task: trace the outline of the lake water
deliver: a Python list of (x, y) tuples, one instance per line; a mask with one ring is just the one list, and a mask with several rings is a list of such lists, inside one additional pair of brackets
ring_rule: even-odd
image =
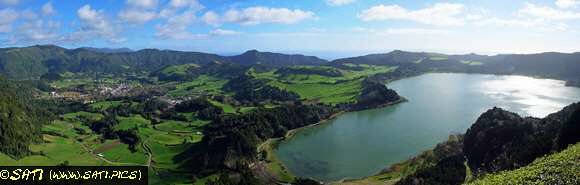
[(386, 86), (395, 90), (402, 96), (406, 97), (409, 101), (392, 106), (378, 109), (347, 113), (340, 116), (330, 123), (302, 130), (293, 137), (282, 142), (275, 152), (279, 158), (295, 175), (328, 182), (349, 178), (358, 178), (375, 174), (387, 166), (406, 159), (433, 147), (438, 143), (447, 139), (450, 134), (464, 133), (475, 121), (480, 114), (495, 106), (526, 116), (542, 117), (559, 110), (565, 106), (580, 100), (580, 88), (565, 87), (563, 81), (516, 76), (504, 76), (469, 74), (432, 73), (392, 82)]

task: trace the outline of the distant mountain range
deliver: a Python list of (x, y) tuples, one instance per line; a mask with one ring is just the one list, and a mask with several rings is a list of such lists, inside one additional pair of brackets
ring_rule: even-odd
[(39, 45), (30, 47), (14, 48), (0, 48), (0, 74), (10, 79), (35, 79), (47, 73), (80, 72), (115, 73), (146, 71), (150, 72), (158, 70), (168, 66), (186, 64), (196, 64), (203, 65), (215, 62), (223, 62), (244, 65), (261, 65), (271, 67), (281, 67), (299, 65), (342, 65), (347, 63), (396, 66), (407, 65), (413, 65), (422, 69), (449, 72), (459, 72), (497, 74), (517, 74), (567, 80), (569, 85), (580, 85), (580, 53), (559, 53), (553, 52), (533, 54), (508, 54), (491, 56), (474, 54), (458, 55), (450, 55), (422, 52), (409, 52), (398, 50), (383, 54), (374, 54), (328, 61), (314, 56), (292, 55), (251, 50), (237, 56), (222, 56), (208, 53), (150, 49), (146, 49), (135, 51), (125, 48), (118, 49), (102, 48), (91, 48), (87, 47), (74, 49), (68, 49), (52, 45)]
[(273, 53), (253, 51), (249, 51), (241, 55), (228, 57), (205, 53), (151, 49), (147, 49), (131, 52), (120, 52), (125, 49), (100, 49), (88, 48), (68, 49), (51, 45), (43, 45), (41, 46), (35, 46), (19, 48), (6, 48), (0, 49), (0, 73), (6, 77), (12, 79), (33, 79), (48, 73), (60, 73), (68, 71), (73, 72), (92, 72), (113, 73), (141, 71), (154, 71), (170, 65), (187, 64), (207, 64), (216, 61), (237, 63), (245, 65), (261, 64), (275, 66), (300, 65), (322, 65), (328, 61), (316, 57), (299, 55), (289, 55)]
[(83, 47), (80, 49), (84, 49), (96, 52), (109, 53), (121, 53), (128, 52), (132, 52), (134, 51), (128, 48), (99, 48), (87, 47)]

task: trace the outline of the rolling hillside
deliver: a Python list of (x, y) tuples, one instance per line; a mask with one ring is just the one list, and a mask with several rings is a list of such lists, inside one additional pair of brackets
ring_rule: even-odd
[(0, 74), (10, 79), (34, 79), (48, 73), (78, 72), (91, 73), (114, 73), (137, 72), (150, 72), (158, 70), (171, 65), (190, 64), (208, 64), (216, 61), (248, 65), (259, 64), (276, 67), (296, 65), (321, 65), (327, 61), (315, 57), (299, 55), (290, 55), (274, 53), (253, 51), (249, 51), (241, 55), (228, 57), (205, 53), (150, 49), (145, 49), (133, 52), (102, 52), (102, 50), (97, 50), (88, 48), (68, 49), (52, 45), (43, 45), (41, 46), (35, 46), (19, 48), (6, 48), (0, 49)]

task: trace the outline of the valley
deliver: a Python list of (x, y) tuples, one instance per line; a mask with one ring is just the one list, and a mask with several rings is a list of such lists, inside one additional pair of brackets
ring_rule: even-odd
[[(108, 53), (83, 48), (68, 49), (50, 45), (28, 47), (0, 49), (0, 72), (5, 91), (0, 101), (2, 112), (14, 112), (9, 115), (2, 115), (0, 124), (3, 135), (0, 139), (9, 144), (0, 148), (0, 165), (137, 165), (150, 167), (150, 184), (247, 184), (300, 183), (306, 178), (328, 181), (369, 176), (392, 164), (404, 160), (445, 140), (452, 132), (463, 133), (480, 113), (486, 109), (504, 103), (506, 109), (527, 115), (542, 117), (578, 100), (578, 88), (566, 87), (580, 78), (579, 53), (569, 54), (548, 53), (532, 55), (494, 56), (449, 55), (400, 51), (328, 61), (311, 56), (279, 54), (252, 50), (236, 56), (222, 56), (204, 53), (149, 49)], [(474, 105), (449, 104), (445, 112), (437, 111), (444, 105), (434, 103), (429, 107), (422, 103), (427, 101), (458, 102), (481, 94), (467, 93), (459, 94), (462, 87), (489, 82), (481, 79), (472, 81), (468, 78), (489, 78), (498, 81), (505, 77), (478, 74), (522, 75), (558, 79), (563, 81), (522, 78), (556, 93), (537, 98), (557, 102), (525, 104), (529, 100), (518, 96), (517, 92), (502, 100), (484, 99), (463, 102)], [(322, 159), (292, 157), (292, 152), (301, 152), (305, 149), (294, 148), (286, 142), (302, 142), (297, 145), (339, 154), (355, 150), (370, 156), (366, 162), (344, 163), (332, 168), (337, 169), (349, 168), (354, 173), (339, 173), (334, 176), (327, 175), (329, 161), (318, 162)], [(404, 146), (385, 146), (372, 153), (363, 148), (336, 148), (330, 150), (319, 146), (337, 142), (346, 146), (375, 145), (362, 137), (373, 137), (376, 142), (408, 139)], [(387, 122), (389, 128), (365, 127), (359, 119), (373, 119), (381, 116), (376, 122)], [(331, 142), (334, 134), (343, 132), (336, 127), (356, 132)], [(384, 118), (385, 114), (377, 111), (395, 112), (402, 111), (407, 113), (397, 118)], [(567, 68), (553, 67), (551, 55), (557, 55)], [(463, 115), (453, 115), (454, 109), (469, 107), (469, 111)], [(432, 86), (408, 88), (403, 86), (413, 86), (412, 79)], [(436, 133), (410, 134), (421, 129), (433, 129)], [(276, 141), (270, 139), (282, 138), (295, 128), (291, 139)], [(405, 127), (395, 123), (410, 123), (420, 115), (425, 118)], [(428, 127), (440, 122), (448, 122), (450, 127)], [(333, 123), (307, 127), (331, 118)], [(364, 157), (336, 155), (337, 160)], [(424, 95), (416, 96), (411, 94), (424, 91), (423, 87), (429, 89)], [(496, 89), (496, 94), (519, 89)], [(320, 137), (318, 145), (306, 137)], [(385, 180), (397, 179), (413, 173), (409, 172)], [(436, 120), (444, 113), (449, 120)], [(304, 164), (321, 165), (304, 167), (296, 166)], [(454, 86), (448, 85), (455, 80), (460, 82)], [(333, 160), (332, 156), (325, 155), (321, 157)], [(431, 110), (418, 111), (423, 106)], [(422, 79), (433, 75), (435, 79)], [(523, 92), (539, 90), (531, 88)], [(385, 159), (385, 155), (397, 157)]]

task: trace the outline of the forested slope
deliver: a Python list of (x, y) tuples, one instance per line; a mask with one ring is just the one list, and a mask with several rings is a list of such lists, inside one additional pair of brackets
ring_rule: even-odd
[(8, 155), (14, 158), (19, 158), (30, 153), (28, 146), (29, 144), (41, 141), (41, 129), (43, 125), (48, 123), (53, 118), (51, 113), (38, 109), (27, 99), (21, 97), (31, 96), (30, 94), (22, 96), (23, 94), (28, 93), (25, 89), (25, 87), (20, 87), (17, 91), (17, 87), (9, 82), (0, 77), (0, 144), (0, 152)]

